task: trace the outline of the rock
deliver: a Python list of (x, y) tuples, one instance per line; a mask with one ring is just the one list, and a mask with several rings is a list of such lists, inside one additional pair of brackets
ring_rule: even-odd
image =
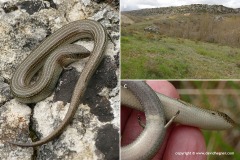
[(26, 148), (16, 147), (6, 142), (8, 141), (29, 141), (30, 139), (28, 136), (29, 119), (31, 114), (31, 109), (27, 106), (23, 104), (21, 104), (15, 100), (11, 100), (0, 107), (0, 150), (1, 160), (14, 159), (22, 159), (31, 160), (33, 153), (33, 148)]
[(144, 29), (145, 32), (155, 33), (159, 33), (159, 27), (152, 25), (150, 26), (149, 26), (145, 28)]
[(224, 19), (224, 17), (219, 15), (218, 15), (214, 17), (214, 21), (223, 21)]
[(4, 78), (2, 77), (0, 77), (0, 106), (4, 104), (5, 102), (10, 100), (12, 97), (11, 93), (10, 92), (10, 86), (6, 83), (4, 82)]

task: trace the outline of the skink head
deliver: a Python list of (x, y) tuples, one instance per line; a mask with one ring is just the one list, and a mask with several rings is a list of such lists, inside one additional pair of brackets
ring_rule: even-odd
[(235, 122), (236, 121), (234, 121), (226, 114), (222, 112), (218, 111), (217, 110), (218, 115), (224, 119), (227, 123), (233, 127), (237, 125)]
[(211, 111), (211, 113), (214, 118), (213, 117), (211, 121), (215, 124), (213, 129), (220, 130), (225, 129), (229, 129), (235, 126), (236, 124), (228, 115), (222, 112), (216, 111)]

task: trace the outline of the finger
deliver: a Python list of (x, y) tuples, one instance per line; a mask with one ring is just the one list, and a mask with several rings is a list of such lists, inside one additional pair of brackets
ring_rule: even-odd
[(180, 159), (189, 160), (203, 160), (207, 158), (206, 155), (200, 154), (193, 154), (196, 153), (205, 153), (206, 151), (206, 146), (205, 141), (203, 135), (199, 129), (197, 128), (192, 127), (188, 126), (180, 125), (174, 127), (169, 138), (166, 149), (165, 150), (163, 159), (168, 160), (170, 159), (175, 160), (175, 159), (182, 160)]

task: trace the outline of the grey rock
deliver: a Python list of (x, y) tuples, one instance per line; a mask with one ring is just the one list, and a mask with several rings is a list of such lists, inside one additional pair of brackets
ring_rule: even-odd
[(11, 93), (10, 92), (10, 86), (6, 83), (4, 81), (3, 77), (0, 77), (0, 106), (4, 104), (5, 102), (10, 100), (12, 97)]
[(16, 147), (6, 142), (9, 141), (13, 141), (17, 140), (18, 141), (31, 141), (29, 137), (27, 136), (29, 132), (28, 128), (30, 115), (31, 114), (31, 110), (28, 106), (21, 104), (15, 100), (11, 100), (0, 107), (0, 150), (1, 160), (18, 159), (31, 160), (31, 158), (33, 154), (33, 150), (32, 148), (28, 148)]
[(220, 15), (214, 17), (214, 21), (223, 21), (224, 19), (224, 17), (222, 16), (218, 16)]
[(82, 1), (85, 6), (91, 5), (90, 4), (90, 0), (84, 0)]
[(152, 26), (145, 27), (144, 30), (146, 32), (155, 33), (159, 33), (159, 29), (160, 30), (158, 26), (150, 25)]
[(107, 9), (106, 8), (100, 11), (93, 15), (95, 16), (92, 16), (92, 19), (96, 19), (94, 20), (99, 21), (105, 18), (103, 17), (106, 17), (107, 11)]

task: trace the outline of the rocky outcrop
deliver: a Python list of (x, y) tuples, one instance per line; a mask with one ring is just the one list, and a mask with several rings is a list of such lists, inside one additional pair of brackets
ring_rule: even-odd
[(159, 29), (160, 30), (158, 26), (152, 25), (150, 26), (148, 26), (145, 28), (144, 29), (145, 32), (155, 33), (159, 33)]
[(149, 16), (161, 14), (178, 14), (197, 13), (203, 13), (222, 14), (234, 13), (235, 14), (240, 13), (240, 8), (236, 9), (226, 7), (222, 5), (216, 5), (198, 4), (193, 4), (191, 5), (187, 5), (176, 7), (165, 7), (159, 8), (143, 9), (139, 10), (127, 11), (123, 12), (123, 14), (129, 14), (135, 16)]

